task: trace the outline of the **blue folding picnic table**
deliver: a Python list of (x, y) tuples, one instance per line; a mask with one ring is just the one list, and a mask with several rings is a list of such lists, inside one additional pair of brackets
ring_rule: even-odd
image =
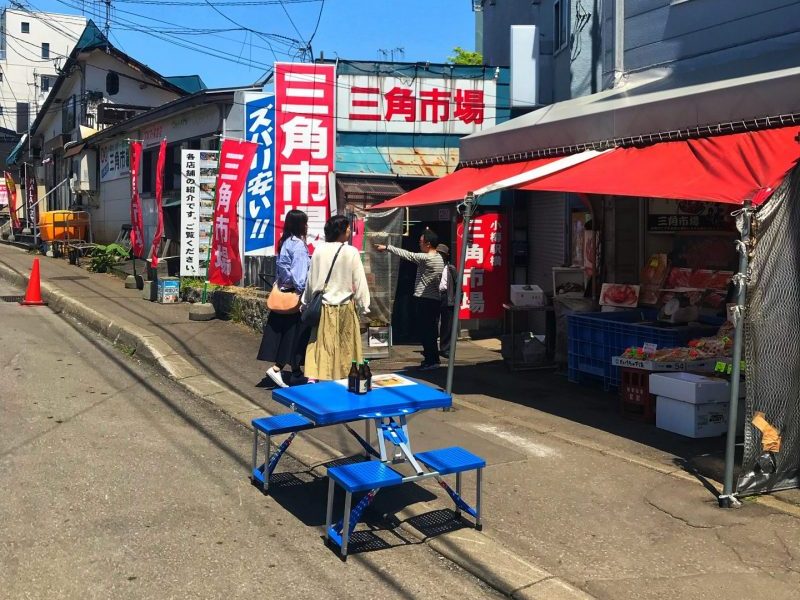
[[(452, 398), (444, 392), (425, 384), (414, 382), (410, 385), (376, 388), (366, 394), (355, 394), (350, 392), (339, 382), (330, 381), (314, 384), (273, 390), (273, 399), (305, 417), (318, 427), (343, 423), (365, 449), (369, 453), (385, 462), (390, 460), (403, 458), (408, 461), (418, 474), (422, 469), (411, 452), (406, 417), (419, 411), (440, 408), (446, 408), (452, 406)], [(367, 439), (362, 438), (347, 424), (356, 421), (366, 421)], [(369, 421), (374, 421), (380, 450), (375, 450), (369, 442)], [(399, 452), (393, 458), (389, 457), (386, 448), (387, 441), (393, 444)]]

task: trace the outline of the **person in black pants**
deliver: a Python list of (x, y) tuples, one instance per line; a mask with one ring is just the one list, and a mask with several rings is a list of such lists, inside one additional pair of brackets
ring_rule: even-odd
[(377, 252), (383, 252), (387, 251), (411, 262), (417, 264), (414, 296), (416, 305), (416, 316), (423, 348), (424, 359), (419, 367), (423, 370), (434, 369), (440, 366), (440, 361), (437, 341), (438, 329), (438, 321), (441, 303), (439, 288), (444, 264), (441, 255), (437, 252), (438, 240), (438, 234), (427, 228), (419, 238), (420, 253), (413, 253), (393, 246), (375, 245)]
[(457, 288), (456, 284), (457, 274), (455, 266), (449, 263), (449, 247), (443, 244), (438, 244), (437, 249), (438, 253), (442, 256), (444, 267), (439, 285), (439, 289), (441, 297), (440, 303), (439, 324), (439, 355), (444, 358), (449, 358), (451, 343), (453, 312), (455, 301)]

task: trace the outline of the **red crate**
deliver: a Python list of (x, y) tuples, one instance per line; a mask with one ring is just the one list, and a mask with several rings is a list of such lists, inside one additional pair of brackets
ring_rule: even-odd
[(632, 368), (620, 368), (620, 410), (624, 417), (650, 423), (655, 423), (656, 415), (656, 397), (649, 393), (649, 379), (650, 371)]

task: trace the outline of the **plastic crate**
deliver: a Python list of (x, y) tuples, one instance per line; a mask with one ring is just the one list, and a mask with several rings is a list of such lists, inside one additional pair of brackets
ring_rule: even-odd
[(649, 380), (650, 372), (642, 369), (628, 368), (620, 368), (620, 412), (625, 417), (649, 423), (656, 423), (656, 396), (651, 394), (649, 390)]
[(620, 382), (619, 368), (611, 364), (612, 357), (620, 355), (630, 346), (640, 347), (647, 343), (653, 343), (659, 348), (666, 348), (683, 346), (692, 339), (714, 334), (718, 329), (719, 324), (687, 326), (676, 326), (655, 322), (656, 311), (648, 308), (628, 311), (601, 313), (584, 313), (568, 315), (568, 370), (570, 381), (577, 382), (582, 375), (602, 380), (605, 388), (618, 387)]

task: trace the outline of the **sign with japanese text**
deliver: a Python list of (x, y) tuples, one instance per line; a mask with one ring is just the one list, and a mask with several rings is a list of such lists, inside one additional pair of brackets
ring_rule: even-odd
[(466, 135), (495, 124), (497, 87), (494, 79), (412, 78), (359, 75), (341, 75), (337, 82), (337, 126), (339, 131)]
[(100, 172), (100, 181), (105, 182), (127, 176), (130, 171), (130, 162), (128, 154), (129, 150), (129, 142), (126, 140), (118, 140), (101, 146), (99, 150)]
[(4, 177), (8, 193), (9, 211), (12, 223), (12, 227), (18, 229), (21, 225), (18, 213), (19, 207), (17, 201), (17, 197), (16, 184), (12, 176), (9, 172), (4, 172)]
[(131, 192), (131, 233), (130, 235), (132, 256), (136, 258), (142, 258), (144, 251), (144, 233), (143, 214), (140, 196), (138, 186), (138, 177), (141, 164), (142, 152), (142, 143), (132, 141), (130, 144), (130, 149), (129, 153), (130, 163), (129, 171)]
[(181, 253), (180, 272), (181, 276), (206, 276), (207, 272), (212, 229), (219, 151), (189, 150), (184, 149), (181, 153)]
[[(508, 282), (508, 252), (509, 242), (505, 216), (497, 213), (484, 213), (470, 221), (465, 267), (462, 285), (462, 295), (459, 319), (489, 319), (503, 317), (503, 303), (507, 301), (509, 287)], [(457, 252), (456, 256), (460, 256), (463, 242), (463, 223), (459, 223), (457, 231), (458, 235)]]
[(9, 196), (7, 183), (4, 178), (0, 178), (0, 208), (4, 207), (9, 205)]
[(286, 213), (293, 209), (304, 211), (308, 216), (308, 241), (311, 246), (318, 240), (324, 240), (324, 225), (330, 213), (330, 174), (334, 171), (335, 115), (335, 92), (336, 81), (334, 64), (275, 63), (276, 139), (275, 238), (279, 239), (282, 233), (282, 226)]
[(273, 140), (275, 135), (275, 99), (273, 94), (246, 101), (245, 116), (246, 138), (257, 145), (256, 155), (250, 169), (244, 194), (244, 255), (249, 256), (274, 256), (275, 236), (274, 214), (275, 206), (275, 157)]
[(29, 227), (33, 230), (34, 225), (38, 224), (39, 218), (38, 191), (35, 175), (29, 172), (26, 182), (26, 202), (27, 212), (26, 217)]
[(243, 268), (239, 248), (239, 217), (237, 209), (239, 199), (245, 186), (247, 175), (255, 155), (257, 145), (250, 142), (230, 139), (225, 139), (222, 144), (219, 161), (219, 171), (217, 176), (212, 245), (212, 255), (209, 267), (209, 282), (218, 285), (236, 285), (241, 281)]
[(720, 204), (711, 202), (683, 201), (656, 199), (649, 199), (648, 204), (648, 214), (647, 227), (650, 232), (708, 231), (721, 230), (735, 232), (735, 221), (731, 216), (730, 211)]

